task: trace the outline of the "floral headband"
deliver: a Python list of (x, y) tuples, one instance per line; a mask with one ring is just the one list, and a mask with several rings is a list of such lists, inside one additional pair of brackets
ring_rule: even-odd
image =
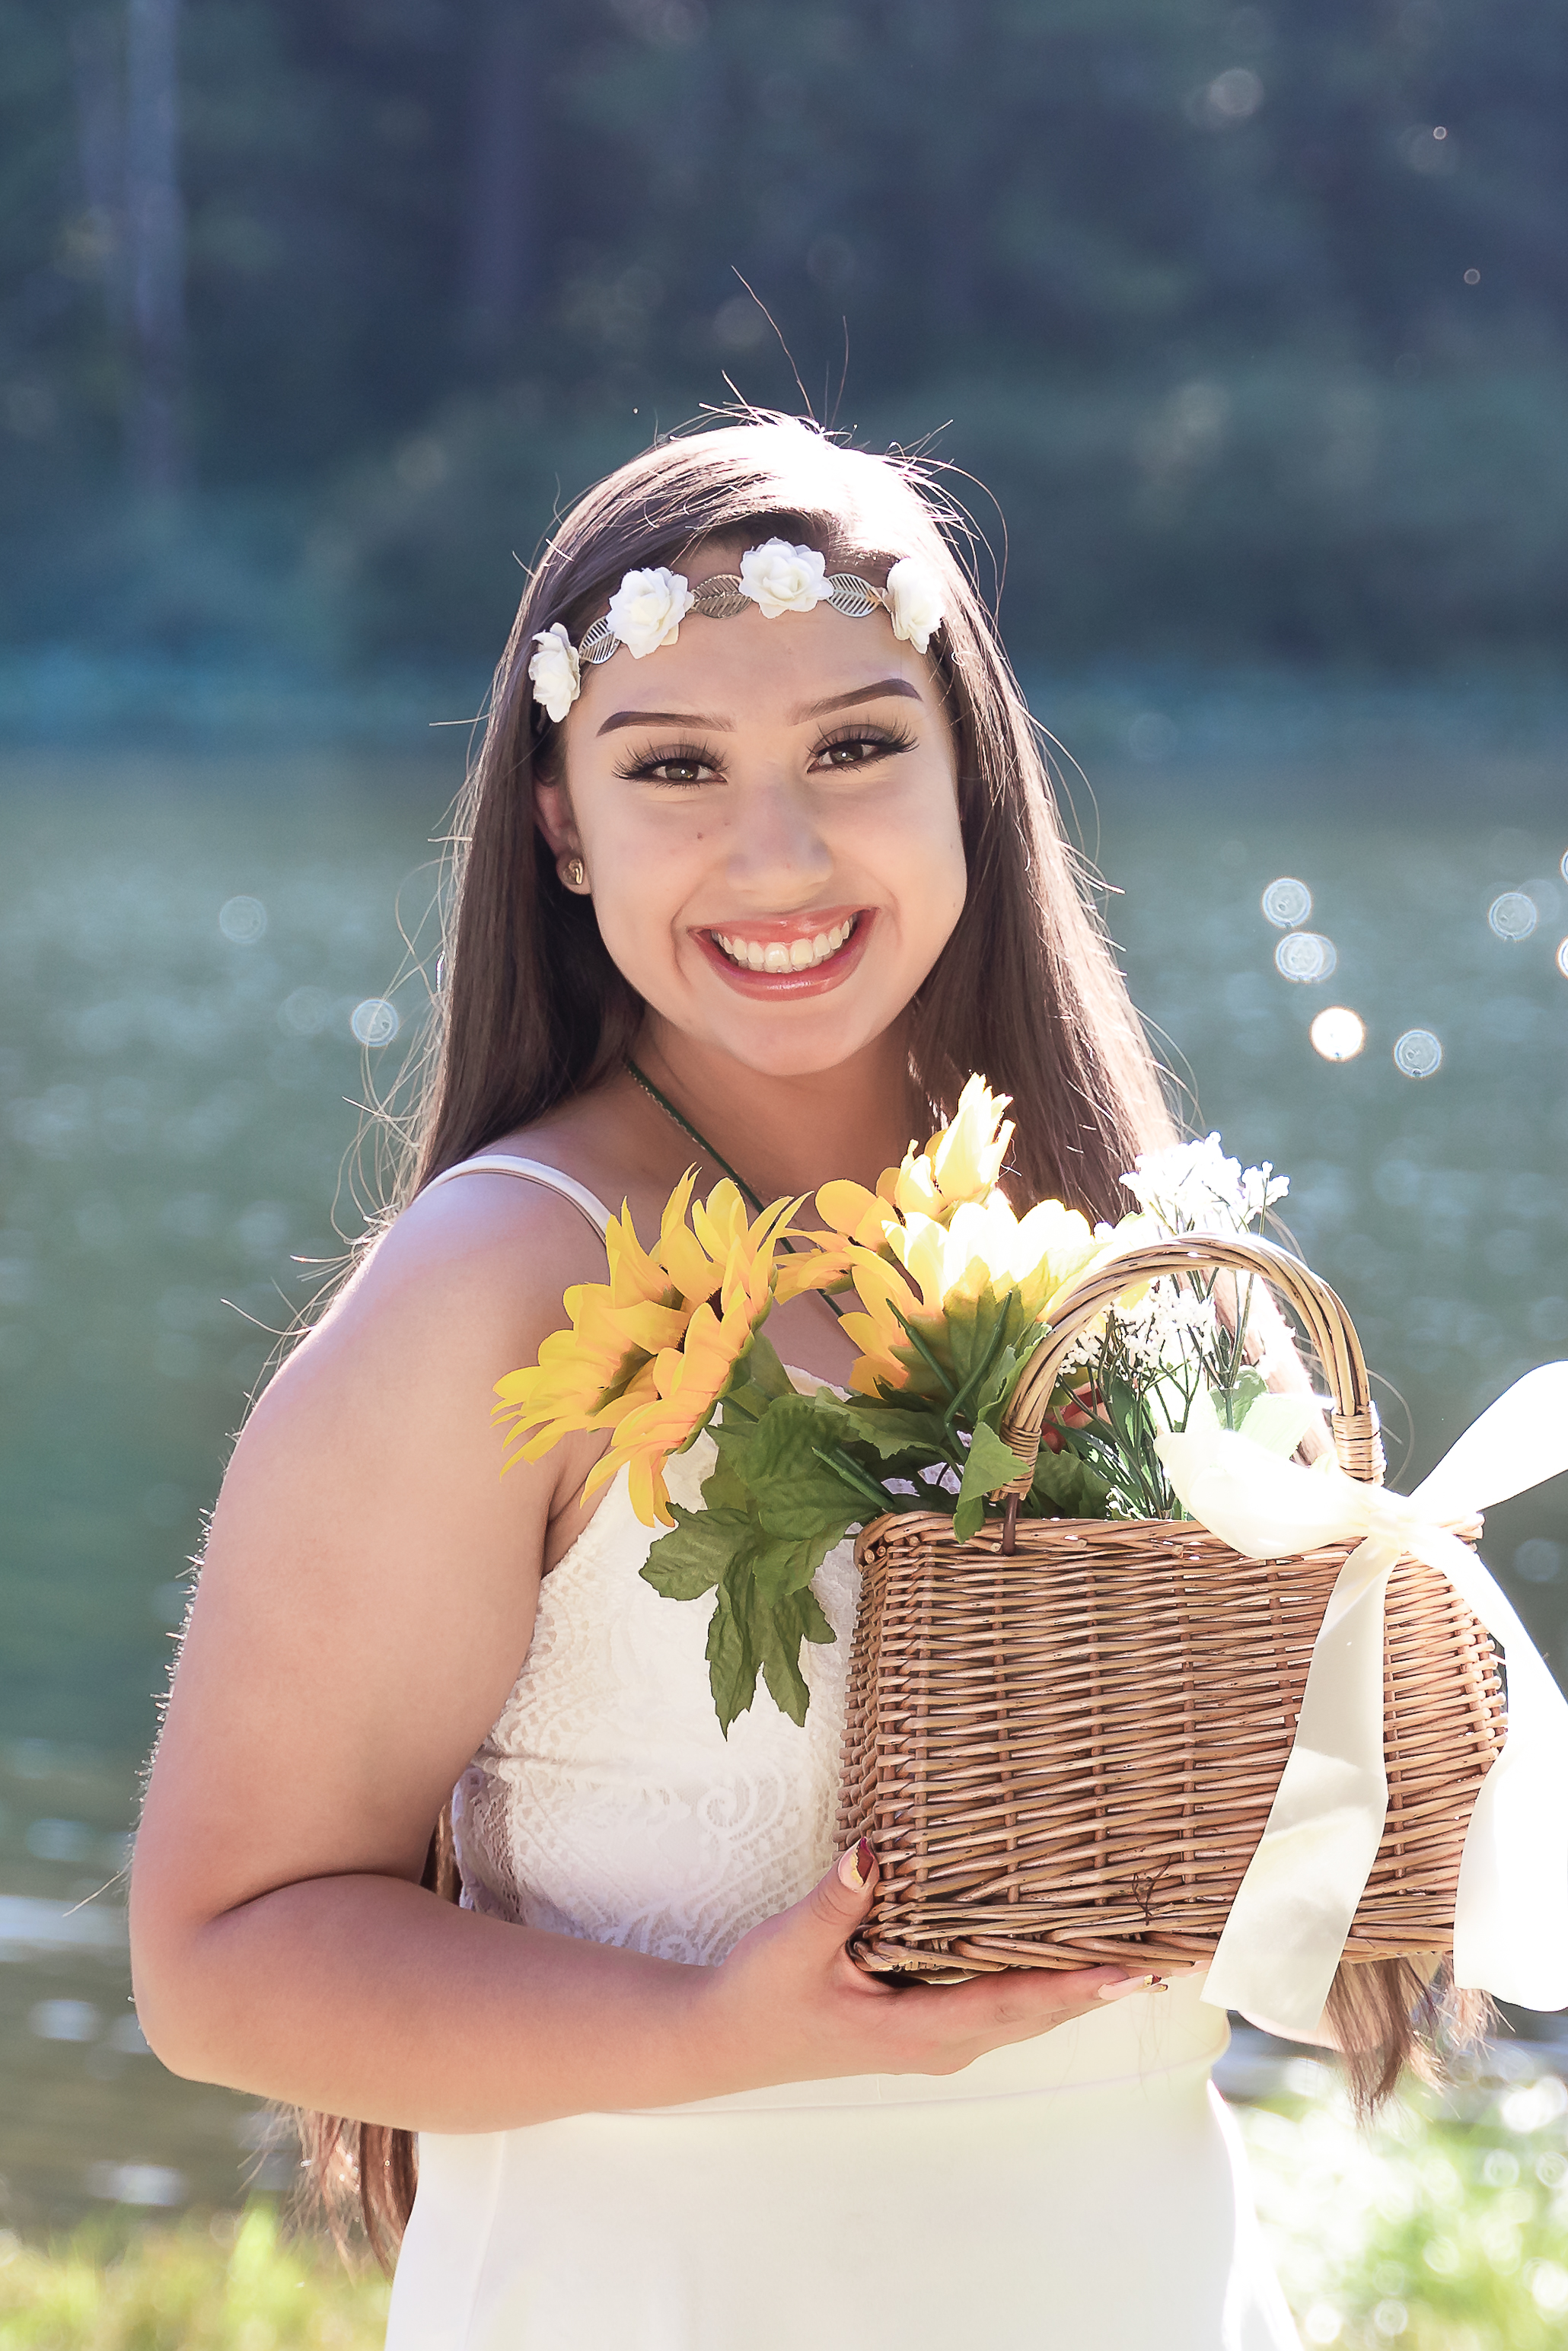
[(564, 622), (537, 633), (528, 669), (535, 697), (554, 722), (562, 722), (580, 694), (581, 664), (602, 664), (623, 644), (636, 660), (677, 639), (681, 622), (691, 612), (716, 619), (734, 618), (756, 603), (769, 620), (790, 611), (808, 611), (822, 601), (847, 616), (862, 618), (881, 608), (889, 611), (894, 634), (922, 653), (944, 617), (941, 585), (932, 567), (918, 558), (902, 558), (889, 569), (885, 590), (854, 574), (829, 574), (821, 553), (776, 538), (742, 554), (739, 574), (710, 575), (693, 590), (685, 576), (664, 568), (628, 570), (603, 614), (586, 630), (579, 646), (573, 647)]

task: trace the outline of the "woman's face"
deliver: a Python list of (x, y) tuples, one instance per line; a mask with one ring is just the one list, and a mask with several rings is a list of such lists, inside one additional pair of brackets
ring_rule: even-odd
[[(844, 1062), (898, 1021), (951, 935), (967, 894), (954, 745), (933, 663), (894, 636), (886, 612), (852, 619), (824, 605), (768, 620), (758, 609), (728, 621), (688, 616), (676, 641), (637, 661), (625, 650), (583, 672), (581, 694), (564, 724), (564, 783), (538, 788), (540, 822), (558, 859), (581, 858), (608, 952), (654, 1013), (687, 1038), (772, 1075), (803, 1075)], [(739, 550), (711, 547), (688, 562), (690, 584), (736, 566)]]

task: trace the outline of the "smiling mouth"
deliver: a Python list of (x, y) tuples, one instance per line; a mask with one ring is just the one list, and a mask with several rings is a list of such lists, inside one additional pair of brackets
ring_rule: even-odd
[(755, 974), (784, 976), (814, 970), (830, 961), (845, 948), (860, 926), (862, 916), (856, 913), (812, 935), (788, 940), (762, 940), (737, 933), (709, 931), (706, 934), (727, 961), (738, 970)]

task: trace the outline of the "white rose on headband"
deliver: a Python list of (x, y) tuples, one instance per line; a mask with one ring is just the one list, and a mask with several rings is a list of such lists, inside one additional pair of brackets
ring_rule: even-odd
[(741, 590), (758, 604), (765, 617), (771, 619), (789, 611), (809, 611), (833, 593), (827, 579), (825, 560), (819, 551), (776, 538), (744, 552), (740, 561)]
[(563, 722), (580, 690), (580, 662), (564, 624), (558, 622), (547, 631), (535, 634), (536, 650), (528, 662), (528, 673), (533, 686), (535, 699), (544, 706), (552, 722)]
[(676, 639), (681, 622), (691, 608), (694, 599), (685, 578), (664, 568), (628, 570), (608, 605), (608, 623), (617, 640), (638, 660)]
[(945, 619), (941, 585), (933, 569), (919, 558), (909, 557), (894, 563), (887, 575), (886, 590), (890, 601), (892, 623), (895, 636), (913, 644), (917, 653), (925, 653), (930, 636)]

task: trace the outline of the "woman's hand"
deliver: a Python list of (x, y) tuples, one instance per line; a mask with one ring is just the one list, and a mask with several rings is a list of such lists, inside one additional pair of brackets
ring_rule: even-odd
[(702, 1993), (700, 2023), (723, 2074), (751, 2085), (868, 2074), (954, 2074), (990, 2050), (1038, 2036), (1119, 1998), (1150, 1989), (1162, 1980), (1106, 1965), (1073, 1970), (1021, 1968), (948, 1986), (899, 1985), (856, 1969), (844, 1948), (870, 1909), (877, 1875), (875, 1857), (863, 1839), (800, 1902), (749, 1931), (709, 1977)]

